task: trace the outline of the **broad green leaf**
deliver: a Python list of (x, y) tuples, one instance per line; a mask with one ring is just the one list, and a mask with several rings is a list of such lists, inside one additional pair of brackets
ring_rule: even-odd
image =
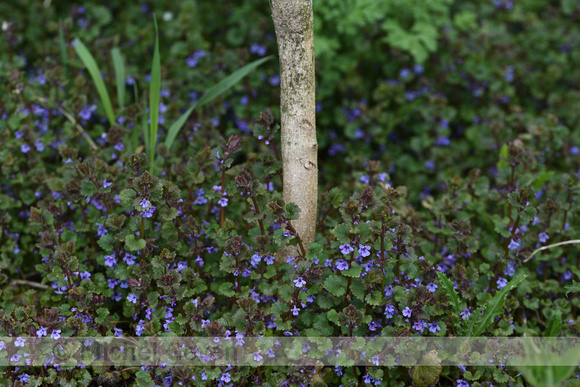
[(133, 189), (129, 188), (124, 190), (119, 194), (119, 198), (123, 204), (127, 206), (132, 205), (134, 200), (136, 196), (136, 192)]
[(327, 312), (327, 317), (329, 321), (333, 322), (338, 325), (340, 325), (338, 319), (338, 314), (336, 310), (334, 309), (332, 309)]
[(231, 297), (235, 295), (235, 291), (233, 289), (232, 291), (233, 283), (229, 282), (225, 282), (221, 284), (218, 290), (218, 294), (225, 295), (223, 296)]
[(479, 336), (484, 332), (487, 327), (493, 323), (495, 317), (500, 314), (505, 301), (505, 298), (509, 292), (513, 289), (527, 277), (527, 275), (521, 275), (507, 283), (505, 287), (497, 292), (492, 299), (488, 301), (484, 307), (485, 311), (481, 318), (477, 318), (481, 308), (480, 308), (475, 312), (468, 331), (468, 336)]
[(272, 55), (255, 61), (237, 70), (211, 88), (199, 99), (197, 103), (192, 106), (176, 121), (170, 127), (165, 143), (168, 149), (170, 149), (181, 129), (194, 109), (202, 106), (210, 102), (224, 93), (232, 87), (252, 71), (263, 63), (273, 58)]
[(350, 230), (349, 226), (343, 223), (342, 223), (338, 225), (333, 229), (333, 232), (337, 239), (342, 243), (348, 243), (350, 242), (350, 238), (348, 236), (350, 232)]
[(127, 248), (132, 251), (143, 250), (146, 246), (146, 241), (143, 239), (136, 239), (136, 238), (132, 233), (125, 238), (125, 243)]
[(506, 168), (510, 166), (509, 165), (507, 162), (508, 158), (508, 148), (507, 144), (504, 144), (500, 149), (498, 167), (498, 169), (504, 167)]
[(460, 305), (460, 300), (457, 292), (454, 288), (454, 285), (450, 279), (445, 274), (441, 272), (437, 272), (438, 277), (443, 288), (456, 315), (458, 314)]
[(351, 267), (348, 269), (341, 272), (342, 274), (343, 275), (349, 277), (359, 278), (362, 270), (362, 267), (356, 263), (354, 262), (353, 262)]
[(125, 70), (123, 57), (119, 48), (115, 46), (111, 51), (111, 53), (115, 75), (117, 95), (117, 101), (118, 107), (122, 110), (124, 109), (125, 97), (125, 89), (126, 91), (125, 82)]
[(283, 313), (288, 312), (290, 309), (286, 303), (282, 302), (277, 302), (272, 305), (270, 313), (274, 316), (279, 316)]
[(573, 279), (573, 283), (574, 284), (565, 286), (566, 292), (566, 297), (567, 297), (569, 293), (575, 293), (580, 292), (580, 282), (575, 282)]
[(422, 358), (419, 364), (413, 368), (411, 372), (411, 376), (415, 384), (414, 385), (418, 387), (427, 387), (435, 384), (439, 379), (442, 369), (441, 362), (436, 351), (431, 351)]
[(73, 42), (75, 51), (89, 72), (92, 78), (104, 108), (107, 117), (111, 126), (115, 124), (115, 116), (109, 94), (102, 77), (101, 72), (94, 58), (82, 41), (77, 37)]
[(114, 238), (111, 234), (108, 233), (104, 235), (97, 241), (98, 245), (106, 251), (109, 252), (113, 250), (113, 243), (115, 242)]
[(343, 296), (346, 291), (347, 283), (347, 278), (339, 276), (335, 274), (331, 274), (324, 282), (324, 288), (328, 290), (332, 294), (337, 297)]
[(160, 97), (161, 78), (160, 57), (159, 51), (158, 30), (155, 14), (154, 13), (155, 39), (154, 54), (152, 63), (151, 76), (149, 95), (150, 123), (149, 143), (150, 151), (149, 158), (150, 156), (150, 173), (153, 174), (153, 167), (155, 159), (155, 149), (158, 130), (159, 107)]
[(95, 322), (99, 324), (104, 322), (104, 321), (110, 313), (110, 311), (106, 308), (100, 308), (98, 309), (97, 310), (97, 317), (95, 318)]

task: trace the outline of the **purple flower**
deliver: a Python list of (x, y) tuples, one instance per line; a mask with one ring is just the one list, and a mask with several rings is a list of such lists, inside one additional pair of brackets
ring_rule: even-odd
[(402, 312), (403, 316), (407, 317), (411, 317), (412, 312), (410, 308), (409, 307), (405, 307), (405, 308)]
[(435, 142), (435, 146), (448, 146), (450, 145), (450, 141), (449, 138), (445, 137), (441, 136), (443, 137), (439, 137)]
[(306, 280), (305, 282), (302, 277), (298, 277), (297, 279), (292, 282), (294, 282), (296, 287), (299, 288), (300, 288), (306, 284)]
[(22, 145), (21, 146), (21, 151), (22, 153), (26, 153), (30, 151), (31, 149), (31, 148), (28, 144), (24, 144)]
[(60, 333), (63, 331), (60, 330), (53, 330), (53, 332), (51, 334), (51, 338), (53, 338), (55, 340), (59, 339), (61, 337)]
[(469, 387), (469, 386), (468, 382), (465, 381), (461, 379), (458, 379), (457, 382), (457, 387)]
[(105, 256), (105, 265), (109, 266), (112, 268), (116, 267), (117, 261), (114, 254), (111, 255)]
[(97, 227), (98, 226), (97, 236), (100, 237), (102, 237), (104, 235), (108, 232), (104, 226), (104, 225), (97, 222), (96, 223)]
[(274, 263), (275, 259), (276, 258), (272, 255), (266, 255), (264, 259), (264, 260), (267, 264), (268, 265), (272, 265)]
[(543, 232), (539, 234), (538, 237), (541, 243), (545, 243), (549, 238), (548, 234), (544, 232)]
[(228, 199), (224, 197), (223, 197), (218, 201), (218, 205), (219, 203), (221, 207), (226, 207), (228, 204)]
[(427, 290), (429, 290), (431, 292), (435, 292), (438, 287), (437, 285), (431, 282), (432, 283), (430, 283), (426, 286)]
[(254, 356), (253, 357), (254, 361), (258, 362), (262, 360), (264, 356), (260, 355), (261, 350), (257, 350), (259, 351), (253, 353)]
[(35, 146), (37, 151), (42, 152), (44, 150), (44, 146), (41, 140), (39, 139), (38, 138), (35, 142)]
[(269, 83), (273, 86), (278, 86), (280, 83), (280, 76), (276, 75), (274, 75), (269, 78)]
[(152, 217), (154, 212), (157, 209), (155, 208), (157, 207), (153, 206), (151, 207), (145, 211), (141, 213), (141, 216), (145, 218), (150, 218)]
[(260, 56), (264, 56), (266, 53), (266, 47), (257, 43), (253, 43), (250, 48), (250, 52), (256, 54)]
[(399, 76), (402, 78), (406, 78), (410, 76), (411, 75), (411, 71), (409, 69), (405, 68), (401, 70), (400, 69)]
[(107, 179), (104, 179), (103, 184), (103, 188), (105, 188), (105, 189), (109, 187), (114, 183), (110, 182), (107, 182)]
[(413, 324), (413, 328), (416, 330), (421, 332), (422, 333), (424, 329), (428, 326), (426, 322), (422, 320), (418, 320)]
[(437, 333), (436, 332), (441, 330), (441, 328), (439, 327), (437, 322), (431, 322), (429, 325), (429, 331), (433, 333)]
[(294, 316), (298, 316), (299, 312), (302, 309), (298, 308), (295, 304), (294, 308), (291, 309), (292, 312)]
[(136, 256), (126, 253), (124, 259), (123, 257), (123, 261), (125, 261), (128, 266), (134, 265), (137, 258)]
[(127, 300), (132, 303), (136, 304), (138, 300), (138, 297), (133, 293), (128, 296), (127, 295)]
[(114, 331), (114, 336), (121, 338), (124, 336), (122, 334), (123, 330), (121, 329), (119, 329), (115, 327), (114, 329), (113, 327)]
[(80, 117), (84, 120), (89, 120), (91, 117), (93, 112), (96, 111), (97, 107), (96, 105), (85, 105), (81, 110), (79, 114)]
[(236, 331), (236, 346), (243, 346), (245, 343), (244, 339), (243, 341), (244, 336), (243, 333), (239, 332)]
[(501, 289), (503, 289), (507, 284), (507, 280), (501, 277), (496, 281), (498, 290)]
[(359, 254), (363, 257), (367, 257), (371, 254), (370, 251), (370, 246), (367, 246), (359, 244)]
[(349, 266), (347, 262), (342, 259), (338, 259), (336, 263), (336, 268), (341, 271), (346, 270), (350, 267)]
[(144, 208), (145, 209), (149, 207), (150, 207), (151, 204), (150, 201), (144, 198), (140, 203), (140, 206)]
[(364, 175), (360, 177), (360, 180), (362, 183), (369, 184), (370, 182), (369, 176), (365, 175)]
[(14, 344), (16, 346), (24, 347), (25, 345), (26, 339), (25, 339), (21, 337), (17, 337)]
[(376, 329), (381, 328), (381, 325), (378, 323), (374, 321), (371, 321), (368, 325), (369, 330), (372, 331), (376, 331)]
[(198, 62), (196, 58), (193, 55), (186, 58), (186, 63), (188, 67), (193, 68), (197, 66)]
[(45, 336), (47, 336), (47, 328), (45, 328), (41, 326), (39, 330), (38, 329), (36, 333), (39, 338)]
[(229, 373), (224, 373), (223, 375), (222, 373), (220, 380), (226, 383), (229, 383), (231, 381), (231, 377)]
[(390, 304), (386, 304), (385, 310), (384, 315), (385, 313), (386, 318), (392, 318), (394, 314), (398, 313), (394, 306)]
[(425, 168), (426, 168), (430, 170), (434, 170), (436, 167), (433, 161), (428, 161), (424, 163)]
[(389, 286), (385, 287), (385, 298), (389, 298), (393, 295), (394, 291), (392, 285), (387, 285)]
[(11, 358), (10, 361), (14, 362), (18, 362), (22, 357), (22, 356), (18, 354), (14, 354)]
[(520, 244), (512, 239), (511, 238), (510, 244), (508, 246), (509, 249), (512, 250), (517, 250), (521, 247)]
[(469, 307), (464, 310), (465, 311), (460, 312), (460, 314), (463, 320), (468, 320), (471, 315), (470, 309)]
[(85, 279), (90, 280), (91, 276), (91, 273), (87, 271), (83, 271), (85, 272), (79, 274), (80, 279), (83, 280)]
[(26, 384), (28, 383), (30, 376), (30, 375), (24, 373), (18, 376), (20, 382)]
[(251, 265), (255, 267), (256, 266), (261, 262), (262, 257), (257, 253), (253, 254), (255, 255), (252, 255), (250, 263), (251, 263)]
[(345, 245), (341, 245), (340, 248), (341, 252), (346, 255), (350, 253), (355, 250), (349, 245), (351, 244), (343, 244)]
[(423, 73), (424, 69), (424, 66), (420, 64), (416, 64), (414, 67), (414, 71), (416, 74), (420, 74)]

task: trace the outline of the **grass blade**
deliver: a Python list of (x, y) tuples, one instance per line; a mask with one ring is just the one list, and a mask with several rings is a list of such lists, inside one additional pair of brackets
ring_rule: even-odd
[[(139, 136), (139, 131), (137, 130), (138, 126), (135, 126), (131, 134), (131, 152), (134, 153), (138, 146)], [(133, 84), (134, 97), (135, 103), (139, 104), (138, 103), (139, 101), (138, 92), (138, 88), (136, 83)], [(145, 116), (146, 108), (146, 106), (143, 106), (144, 109), (142, 114)], [(145, 117), (145, 131), (147, 130), (146, 126), (147, 122)]]
[[(498, 291), (491, 300), (489, 300), (485, 306), (485, 311), (482, 317), (477, 320), (477, 325), (475, 325), (476, 317), (480, 317), (474, 315), (469, 331), (468, 336), (472, 336), (476, 337), (481, 335), (489, 325), (493, 323), (495, 317), (500, 314), (504, 304), (505, 299), (509, 291), (513, 289), (527, 277), (527, 275), (522, 275), (513, 279), (502, 289)], [(480, 313), (473, 313), (478, 315)]]
[(273, 56), (269, 56), (255, 61), (237, 70), (230, 75), (219, 82), (211, 88), (200, 98), (196, 104), (192, 106), (177, 120), (171, 126), (165, 141), (165, 145), (170, 149), (181, 129), (194, 109), (202, 106), (210, 102), (224, 93), (251, 72), (263, 63), (273, 58)]
[(114, 126), (115, 120), (115, 116), (110, 97), (97, 64), (92, 55), (79, 38), (75, 38), (74, 42), (74, 48), (77, 54), (82, 61), (89, 72), (92, 78), (104, 108), (105, 112), (110, 124)]
[(554, 309), (545, 330), (543, 335), (546, 337), (558, 337), (561, 328), (562, 322), (562, 312), (558, 309)]
[(123, 57), (119, 48), (115, 46), (111, 51), (111, 53), (115, 75), (117, 95), (117, 101), (118, 107), (122, 110), (124, 109), (125, 97), (125, 89), (126, 91), (125, 82), (125, 70)]
[(197, 103), (197, 107), (200, 107), (213, 100), (221, 95), (237, 83), (251, 72), (256, 68), (265, 62), (273, 58), (273, 56), (269, 56), (255, 61), (237, 70), (211, 88), (201, 97)]
[(142, 113), (142, 127), (145, 144), (145, 147), (146, 153), (150, 155), (149, 152), (150, 151), (149, 144), (150, 146), (149, 137), (149, 126), (147, 120), (147, 107), (145, 95), (143, 96)]
[(63, 22), (59, 21), (59, 43), (61, 58), (62, 63), (65, 68), (65, 70), (68, 75), (68, 69), (69, 59), (66, 47), (63, 28), (62, 23)]
[(150, 112), (150, 134), (149, 139), (150, 155), (150, 171), (153, 175), (153, 167), (155, 159), (155, 148), (158, 129), (159, 106), (160, 98), (160, 89), (161, 77), (160, 60), (158, 36), (158, 29), (155, 15), (154, 14), (155, 36), (155, 45), (151, 73), (150, 88), (150, 92), (149, 96), (150, 100), (149, 106)]

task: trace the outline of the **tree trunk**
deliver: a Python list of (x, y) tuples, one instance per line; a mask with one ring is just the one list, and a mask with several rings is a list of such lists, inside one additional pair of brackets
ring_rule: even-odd
[(294, 202), (301, 210), (299, 219), (292, 221), (305, 246), (314, 241), (316, 225), (318, 184), (317, 142), (315, 116), (315, 64), (313, 34), (313, 17), (312, 0), (270, 0), (272, 14), (278, 45), (280, 64), (281, 92), (281, 146), (283, 166), (283, 195), (286, 203)]

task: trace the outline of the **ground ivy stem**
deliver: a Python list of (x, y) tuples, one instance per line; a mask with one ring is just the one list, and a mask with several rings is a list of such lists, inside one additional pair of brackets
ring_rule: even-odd
[(141, 218), (140, 235), (142, 239), (145, 239), (144, 226), (144, 219), (142, 216)]
[[(260, 215), (260, 212), (256, 198), (253, 196), (252, 195), (252, 199), (254, 207), (254, 211), (259, 215)], [(258, 221), (262, 235), (265, 235), (265, 231), (262, 219), (258, 219)]]
[[(226, 169), (222, 168), (221, 185), (221, 191), (222, 197), (223, 197), (225, 190), (225, 170)], [(220, 227), (222, 228), (224, 227), (225, 211), (225, 207), (222, 206), (220, 210)]]
[[(567, 208), (564, 210), (564, 214), (562, 223), (561, 228), (561, 232), (565, 232), (566, 226), (567, 217), (568, 213), (568, 208)], [(572, 191), (569, 189), (567, 191), (567, 196), (565, 204), (567, 206), (569, 205), (571, 198)]]
[[(276, 144), (276, 143), (273, 139), (272, 144), (273, 150), (277, 161), (281, 161), (281, 160)], [(277, 171), (279, 172), (282, 186), (284, 185), (283, 180), (283, 171)]]
[(290, 231), (295, 234), (298, 241), (299, 246), (303, 257), (306, 257), (306, 251), (304, 247), (301, 239), (299, 235), (295, 229), (291, 224), (290, 220), (287, 221), (287, 226)]

